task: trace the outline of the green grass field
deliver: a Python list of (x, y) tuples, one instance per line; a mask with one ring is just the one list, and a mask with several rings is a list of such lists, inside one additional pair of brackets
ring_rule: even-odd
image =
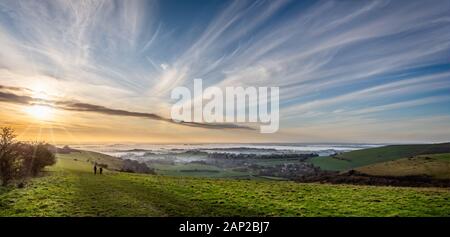
[(373, 164), (396, 160), (399, 159), (426, 154), (446, 153), (450, 153), (450, 143), (445, 143), (441, 144), (431, 144), (409, 145), (393, 145), (375, 148), (365, 149), (348, 152), (340, 154), (335, 157), (317, 157), (310, 160), (310, 162), (324, 170), (328, 170), (343, 171)]
[(72, 152), (68, 154), (58, 154), (58, 158), (60, 158), (65, 161), (66, 160), (70, 160), (83, 162), (87, 162), (92, 164), (95, 163), (107, 165), (109, 170), (119, 170), (121, 169), (123, 164), (123, 160), (119, 158), (107, 155), (100, 153), (89, 151), (78, 151), (76, 152)]
[(215, 166), (202, 164), (173, 164), (175, 165), (169, 164), (168, 165), (162, 164), (152, 164), (151, 167), (155, 168), (157, 174), (168, 176), (179, 176), (202, 177), (227, 178), (252, 178), (253, 176), (246, 172), (240, 172), (234, 171), (230, 169), (222, 169)]
[(440, 154), (424, 155), (416, 156), (409, 158), (405, 158), (397, 160), (374, 164), (357, 168), (358, 171), (368, 174), (372, 175), (385, 176), (397, 176), (420, 175), (427, 175), (437, 179), (450, 179), (450, 153), (446, 153), (444, 154)]
[(58, 163), (50, 168), (42, 177), (31, 179), (25, 188), (0, 188), (0, 216), (450, 216), (450, 190), (435, 188), (407, 188), (317, 184), (303, 184), (286, 181), (270, 181), (197, 178), (158, 176), (105, 171), (104, 175), (93, 175), (91, 163), (87, 159), (81, 159), (80, 154), (58, 155)]

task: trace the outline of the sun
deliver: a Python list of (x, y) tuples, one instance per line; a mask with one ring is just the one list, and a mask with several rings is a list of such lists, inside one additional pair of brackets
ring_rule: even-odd
[(36, 119), (43, 120), (49, 119), (51, 118), (53, 113), (53, 109), (51, 107), (44, 105), (33, 105), (27, 108), (26, 107), (26, 112), (31, 116)]

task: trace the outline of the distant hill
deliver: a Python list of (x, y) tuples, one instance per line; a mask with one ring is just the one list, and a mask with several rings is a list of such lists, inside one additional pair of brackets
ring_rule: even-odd
[(450, 143), (442, 143), (440, 144), (423, 144), (401, 145), (391, 145), (382, 147), (365, 149), (343, 153), (333, 156), (311, 158), (309, 162), (310, 162), (324, 170), (344, 171), (368, 165), (401, 159), (415, 156), (431, 154), (450, 153)]
[(445, 179), (450, 180), (450, 153), (446, 153), (442, 154), (435, 154), (423, 155), (406, 158), (380, 163), (370, 165), (361, 167), (356, 169), (358, 171), (369, 175), (384, 176), (417, 176), (422, 175), (429, 176), (436, 179)]
[(78, 150), (70, 148), (66, 146), (67, 147), (62, 148), (58, 148), (57, 153), (57, 159), (70, 159), (74, 161), (78, 161), (87, 162), (91, 164), (91, 165), (96, 164), (107, 169), (114, 171), (119, 171), (135, 173), (140, 173), (155, 174), (154, 170), (150, 168), (145, 164), (134, 160), (124, 159), (119, 158), (100, 153), (90, 151)]
[(98, 165), (103, 166), (108, 169), (118, 171), (123, 167), (123, 160), (119, 158), (110, 156), (108, 155), (90, 151), (86, 151), (71, 149), (65, 149), (64, 153), (58, 151), (57, 156), (60, 159), (71, 159), (75, 161), (89, 162), (91, 164), (97, 163)]

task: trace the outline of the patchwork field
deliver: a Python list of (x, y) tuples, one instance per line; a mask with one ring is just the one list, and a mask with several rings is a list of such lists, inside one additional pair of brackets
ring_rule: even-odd
[(446, 153), (450, 153), (450, 143), (443, 143), (441, 144), (429, 144), (407, 145), (394, 145), (358, 150), (344, 153), (333, 156), (319, 157), (311, 159), (310, 162), (324, 170), (328, 170), (343, 171), (369, 165), (401, 159), (415, 156)]
[(221, 169), (217, 167), (211, 165), (199, 164), (176, 164), (172, 165), (156, 164), (152, 164), (152, 167), (155, 168), (156, 172), (161, 175), (172, 176), (181, 176), (200, 177), (204, 177), (227, 178), (253, 178), (253, 176), (246, 172), (242, 172), (234, 171), (230, 169)]
[[(260, 175), (254, 170), (249, 169), (241, 170), (229, 167), (225, 168), (207, 164), (195, 163), (184, 163), (166, 164), (150, 163), (150, 167), (154, 168), (156, 173), (161, 175), (172, 176), (206, 177), (215, 178), (251, 179), (259, 180), (268, 179), (272, 179), (283, 180), (286, 179), (281, 177), (263, 176)], [(266, 159), (260, 158), (262, 159), (252, 159), (250, 164), (256, 165), (262, 167), (272, 167), (278, 165), (299, 163), (299, 159), (290, 159), (276, 158)]]
[(94, 152), (86, 155), (73, 153), (65, 155), (58, 155), (58, 162), (41, 177), (33, 179), (23, 188), (0, 188), (0, 216), (450, 216), (450, 190), (439, 188), (410, 188), (315, 184), (303, 184), (287, 181), (239, 180), (231, 179), (216, 179), (135, 174), (110, 171), (105, 171), (104, 175), (93, 175), (90, 160), (97, 158)]
[(358, 171), (371, 175), (386, 176), (401, 176), (424, 175), (430, 176), (437, 179), (450, 179), (450, 153), (444, 153), (446, 154), (441, 154), (423, 155), (386, 162), (371, 165), (357, 168)]

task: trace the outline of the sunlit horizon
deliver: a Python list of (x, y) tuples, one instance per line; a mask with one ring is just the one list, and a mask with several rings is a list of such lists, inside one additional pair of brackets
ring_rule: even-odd
[[(0, 125), (14, 128), (19, 139), (28, 141), (43, 140), (53, 144), (151, 143), (156, 144), (237, 143), (429, 143), (450, 141), (450, 46), (449, 1), (429, 5), (423, 1), (365, 1), (357, 2), (335, 1), (202, 1), (175, 4), (170, 1), (93, 1), (88, 4), (76, 1), (50, 1), (46, 4), (30, 1), (8, 1), (0, 3), (0, 111)], [(273, 134), (262, 134), (257, 130), (218, 125), (214, 127), (197, 124), (178, 124), (170, 121), (170, 108), (174, 102), (170, 95), (172, 89), (178, 86), (192, 87), (195, 78), (202, 78), (206, 86), (222, 88), (229, 86), (275, 86), (280, 88), (280, 130)], [(243, 123), (236, 125), (253, 128), (257, 125)]]

